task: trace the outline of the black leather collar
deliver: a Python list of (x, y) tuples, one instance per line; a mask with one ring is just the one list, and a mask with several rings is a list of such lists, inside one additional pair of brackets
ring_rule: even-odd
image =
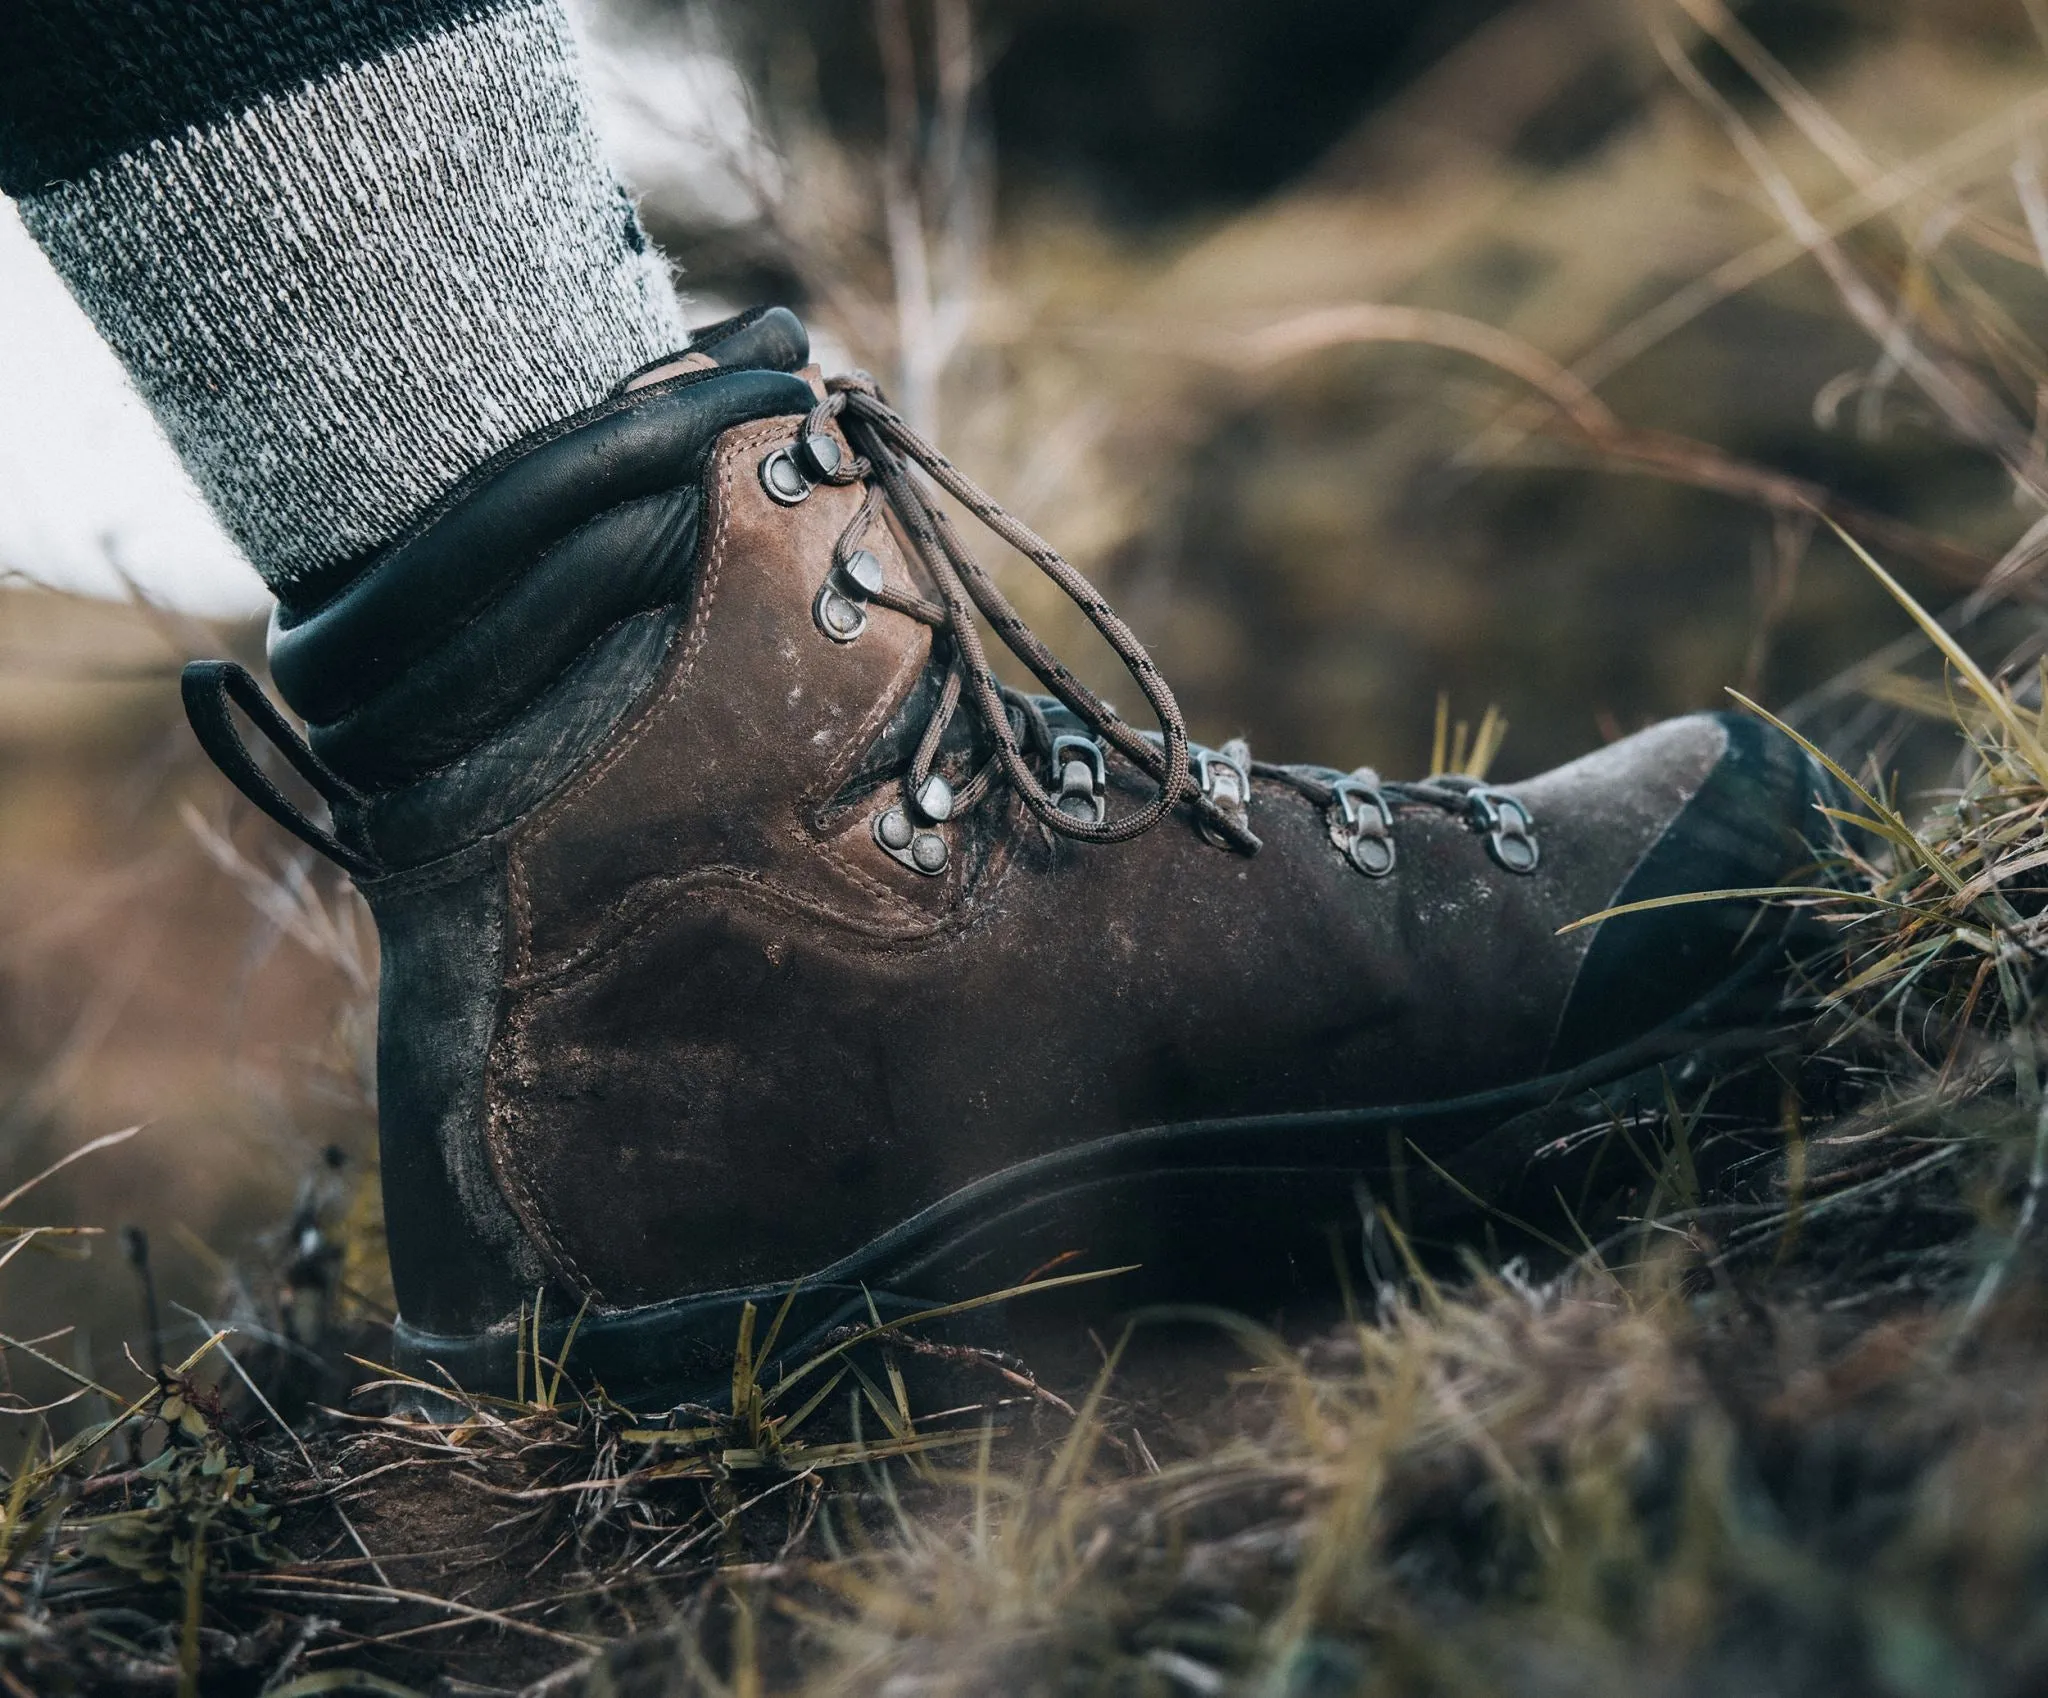
[(695, 560), (702, 470), (717, 436), (741, 422), (808, 411), (815, 397), (802, 379), (778, 371), (716, 369), (685, 374), (612, 400), (517, 444), (482, 467), (338, 594), (310, 612), (277, 609), (270, 630), (270, 665), (281, 695), (310, 724), (314, 746), (353, 782), (381, 789), (442, 765), (517, 715), (591, 642), (629, 616), (681, 599)]

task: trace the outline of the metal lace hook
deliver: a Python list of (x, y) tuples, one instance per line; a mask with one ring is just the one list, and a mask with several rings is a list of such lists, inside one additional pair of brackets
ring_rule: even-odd
[(1540, 847), (1534, 834), (1534, 820), (1527, 806), (1509, 793), (1481, 785), (1471, 789), (1466, 796), (1467, 819), (1473, 830), (1485, 837), (1490, 855), (1504, 870), (1517, 875), (1533, 874), (1540, 862)]
[(1392, 834), (1394, 815), (1375, 775), (1362, 769), (1331, 784), (1329, 827), (1332, 840), (1356, 869), (1369, 878), (1384, 878), (1393, 872), (1398, 857)]

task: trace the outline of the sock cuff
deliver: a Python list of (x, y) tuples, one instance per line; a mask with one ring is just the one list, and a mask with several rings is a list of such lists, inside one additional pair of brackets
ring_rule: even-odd
[(20, 197), (21, 216), (123, 362), (223, 522), (273, 588), (294, 605), (313, 605), (345, 580), (354, 561), (386, 544), (465, 472), (518, 438), (598, 401), (626, 374), (688, 340), (670, 279), (603, 157), (576, 73), (574, 46), (559, 0), (525, 0), (469, 10), (444, 28), (407, 33), (380, 53), (139, 146)]
[(80, 176), (152, 141), (207, 125), (502, 7), (505, 0), (21, 0), (0, 8), (0, 192), (16, 197)]

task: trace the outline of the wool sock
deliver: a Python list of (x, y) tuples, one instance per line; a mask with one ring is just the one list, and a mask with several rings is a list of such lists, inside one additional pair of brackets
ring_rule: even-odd
[(629, 373), (688, 340), (669, 275), (598, 148), (562, 0), (25, 0), (0, 6), (0, 187), (127, 369), (208, 501), (272, 590), (296, 609), (318, 605), (432, 506), (453, 482), (517, 438), (598, 401)]

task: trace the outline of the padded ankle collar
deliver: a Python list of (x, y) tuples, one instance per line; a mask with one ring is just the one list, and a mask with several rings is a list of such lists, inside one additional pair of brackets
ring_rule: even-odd
[(518, 713), (594, 639), (626, 617), (679, 598), (695, 555), (701, 472), (716, 437), (738, 423), (807, 411), (815, 398), (802, 379), (773, 370), (691, 372), (605, 403), (507, 449), (454, 489), (416, 528), (365, 568), (344, 590), (312, 611), (276, 610), (270, 632), (270, 669), (285, 700), (309, 722), (315, 747), (353, 782), (375, 788), (397, 784), (455, 758)]

